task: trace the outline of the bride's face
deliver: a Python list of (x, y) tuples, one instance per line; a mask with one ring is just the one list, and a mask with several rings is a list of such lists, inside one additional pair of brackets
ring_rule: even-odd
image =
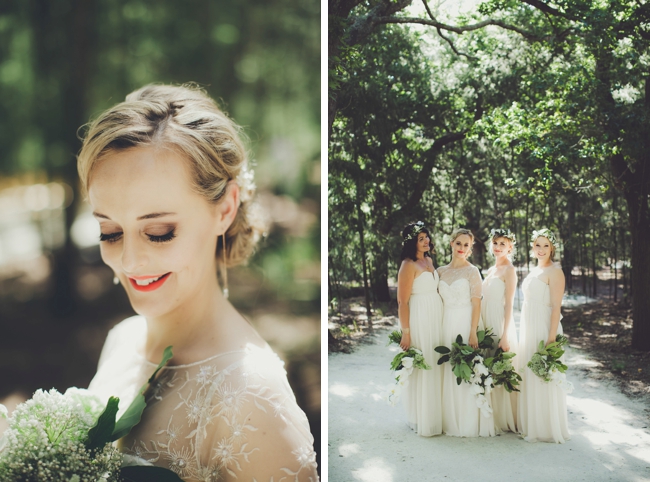
[(173, 151), (163, 148), (145, 147), (129, 149), (110, 155), (98, 163), (93, 172), (89, 188), (89, 200), (101, 228), (100, 245), (102, 259), (115, 273), (124, 287), (135, 311), (144, 316), (154, 317), (176, 312), (197, 301), (217, 283), (215, 254), (218, 236), (224, 230), (219, 221), (219, 205), (212, 204), (191, 190), (190, 174), (185, 160)]
[(470, 236), (465, 234), (461, 234), (454, 239), (451, 243), (452, 251), (452, 256), (455, 257), (465, 259), (471, 254), (471, 248), (472, 240)]
[(552, 247), (550, 242), (548, 238), (541, 236), (534, 241), (533, 246), (533, 252), (535, 256), (538, 260), (540, 262), (544, 261), (550, 258)]
[(499, 259), (506, 256), (512, 252), (512, 244), (510, 240), (502, 237), (492, 240), (492, 251), (497, 259)]

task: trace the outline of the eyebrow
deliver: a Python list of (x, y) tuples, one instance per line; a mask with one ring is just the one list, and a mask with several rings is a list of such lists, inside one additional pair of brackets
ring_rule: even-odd
[[(161, 212), (157, 213), (151, 213), (141, 216), (138, 217), (137, 220), (153, 219), (171, 215), (175, 215), (177, 213), (169, 212)], [(97, 212), (93, 212), (93, 216), (104, 219), (111, 220), (108, 216)]]

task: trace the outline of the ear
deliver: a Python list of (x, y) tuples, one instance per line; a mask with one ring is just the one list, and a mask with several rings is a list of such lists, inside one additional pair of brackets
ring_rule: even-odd
[(217, 220), (219, 225), (219, 230), (221, 234), (225, 233), (233, 222), (237, 214), (240, 203), (240, 192), (238, 184), (233, 180), (228, 182), (226, 189), (226, 193), (219, 203), (218, 206)]

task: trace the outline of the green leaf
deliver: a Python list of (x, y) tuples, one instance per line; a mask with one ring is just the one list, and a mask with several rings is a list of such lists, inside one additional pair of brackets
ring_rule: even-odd
[(456, 343), (461, 344), (463, 343), (463, 340), (461, 335), (459, 334), (456, 339)]
[(177, 474), (170, 470), (162, 467), (152, 466), (128, 466), (121, 469), (121, 475), (124, 481), (125, 482), (149, 482), (153, 481), (160, 482), (184, 482)]
[(117, 440), (127, 435), (131, 430), (140, 420), (146, 405), (144, 394), (150, 384), (154, 381), (155, 377), (159, 371), (172, 357), (172, 347), (168, 346), (164, 351), (163, 358), (147, 382), (141, 388), (138, 394), (122, 416), (116, 423), (112, 434), (111, 441)]
[(86, 443), (86, 448), (89, 450), (93, 450), (102, 448), (108, 443), (112, 441), (112, 436), (116, 423), (116, 415), (118, 411), (119, 403), (119, 398), (114, 397), (110, 397), (104, 410), (97, 420), (94, 426), (88, 431), (88, 439)]
[(472, 372), (472, 371), (468, 365), (466, 364), (462, 364), (461, 367), (461, 374), (463, 379), (468, 380), (470, 379)]
[(477, 334), (478, 342), (481, 343), (485, 338), (485, 331), (481, 331), (483, 330), (477, 332)]
[(435, 351), (441, 354), (446, 354), (450, 353), (451, 350), (448, 347), (444, 346), (439, 346), (433, 349)]
[(448, 362), (450, 358), (449, 355), (444, 355), (440, 357), (437, 363), (438, 365), (442, 365), (444, 363)]

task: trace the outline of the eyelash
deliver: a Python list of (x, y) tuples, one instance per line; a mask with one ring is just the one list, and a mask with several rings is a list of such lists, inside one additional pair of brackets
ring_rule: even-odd
[[(159, 243), (169, 242), (176, 237), (175, 230), (173, 229), (166, 234), (160, 235), (147, 235), (152, 242)], [(118, 241), (122, 236), (122, 231), (117, 233), (106, 234), (102, 233), (100, 235), (100, 242), (106, 242), (113, 243)]]

